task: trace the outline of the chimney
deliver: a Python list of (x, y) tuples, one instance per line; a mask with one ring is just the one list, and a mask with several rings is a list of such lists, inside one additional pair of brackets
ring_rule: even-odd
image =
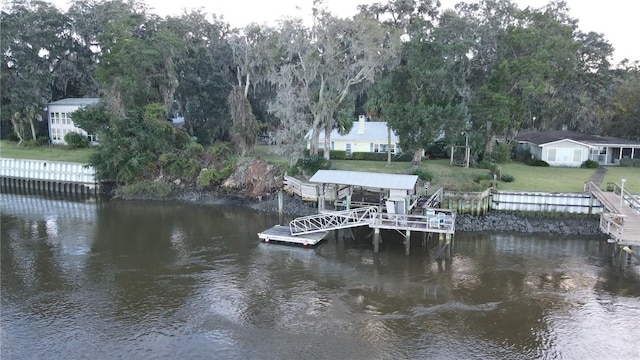
[(365, 131), (365, 127), (366, 117), (365, 115), (359, 115), (359, 121), (357, 134), (359, 135), (363, 135)]

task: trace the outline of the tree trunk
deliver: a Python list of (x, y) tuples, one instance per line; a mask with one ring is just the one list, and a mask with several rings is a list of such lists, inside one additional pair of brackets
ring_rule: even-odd
[(415, 167), (419, 166), (420, 162), (421, 164), (422, 153), (422, 149), (416, 149), (418, 150), (414, 150), (414, 152), (412, 162), (412, 166)]
[(387, 156), (387, 164), (390, 165), (391, 163), (391, 130), (387, 122), (388, 141)]
[(310, 143), (309, 150), (309, 154), (310, 156), (314, 156), (318, 154), (318, 146), (319, 132), (314, 126), (311, 131), (310, 140), (309, 138)]
[(487, 126), (485, 142), (484, 150), (482, 159), (484, 160), (482, 161), (489, 161), (491, 157), (491, 153), (493, 145), (493, 140), (494, 136), (492, 126), (492, 125), (491, 121), (487, 122)]
[(31, 130), (32, 140), (36, 140), (37, 133), (34, 124), (34, 120), (35, 119), (31, 118), (29, 120)]
[(331, 137), (331, 133), (332, 129), (328, 126), (326, 126), (325, 129), (324, 152), (323, 155), (325, 160), (330, 160), (330, 151)]

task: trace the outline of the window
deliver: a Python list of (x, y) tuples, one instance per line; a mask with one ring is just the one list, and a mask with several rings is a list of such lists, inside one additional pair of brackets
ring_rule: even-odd
[(352, 152), (351, 144), (347, 142), (345, 150), (346, 154), (346, 155), (350, 156)]
[(574, 163), (578, 163), (581, 162), (582, 158), (582, 149), (575, 148), (573, 152), (573, 161)]
[(547, 160), (550, 162), (555, 162), (556, 160), (556, 149), (554, 148), (550, 148), (548, 149)]

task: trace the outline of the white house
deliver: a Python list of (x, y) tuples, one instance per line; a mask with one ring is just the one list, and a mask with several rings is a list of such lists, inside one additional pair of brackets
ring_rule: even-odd
[(47, 106), (49, 133), (52, 144), (66, 144), (64, 137), (68, 132), (76, 132), (88, 137), (91, 143), (95, 142), (95, 136), (88, 133), (75, 125), (71, 119), (71, 114), (78, 109), (82, 107), (98, 103), (101, 98), (68, 98), (49, 103)]
[[(386, 122), (367, 122), (365, 115), (360, 115), (358, 121), (354, 122), (350, 132), (342, 136), (335, 128), (331, 134), (331, 142), (330, 149), (344, 151), (349, 155), (354, 152), (377, 152), (386, 153), (389, 146), (388, 131), (389, 129)], [(400, 153), (399, 140), (398, 136), (391, 129), (391, 145), (390, 152), (393, 154)], [(325, 138), (325, 133), (322, 129), (319, 135), (318, 148), (323, 150)]]
[(622, 158), (640, 158), (640, 142), (621, 139), (617, 138), (588, 135), (570, 131), (522, 131), (515, 138), (519, 143), (521, 148), (527, 148), (534, 158), (543, 160), (553, 166), (579, 167), (585, 160), (593, 160), (602, 165), (619, 165)]

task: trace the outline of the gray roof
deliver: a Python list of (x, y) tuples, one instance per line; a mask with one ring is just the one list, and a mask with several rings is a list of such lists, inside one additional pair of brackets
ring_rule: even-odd
[[(331, 134), (331, 140), (333, 141), (337, 140), (360, 141), (367, 141), (386, 144), (388, 140), (388, 132), (387, 122), (364, 122), (364, 131), (360, 135), (359, 132), (360, 125), (359, 121), (354, 121), (351, 131), (348, 134), (344, 135), (339, 134), (338, 130), (334, 129)], [(396, 144), (399, 140), (398, 136), (392, 130), (391, 135), (391, 142)], [(319, 139), (324, 139), (324, 130), (320, 130)]]
[(318, 183), (360, 186), (372, 188), (409, 190), (414, 189), (418, 179), (418, 175), (405, 175), (381, 173), (361, 172), (337, 170), (319, 170), (311, 177), (310, 182)]
[(563, 140), (572, 140), (586, 145), (597, 146), (615, 146), (636, 147), (640, 146), (640, 142), (629, 140), (611, 137), (591, 135), (570, 131), (537, 131), (523, 131), (519, 132), (515, 139), (521, 142), (529, 142), (538, 145), (543, 145)]
[(102, 99), (100, 98), (67, 98), (52, 102), (47, 105), (55, 105), (76, 106), (84, 106), (93, 104), (97, 103)]

